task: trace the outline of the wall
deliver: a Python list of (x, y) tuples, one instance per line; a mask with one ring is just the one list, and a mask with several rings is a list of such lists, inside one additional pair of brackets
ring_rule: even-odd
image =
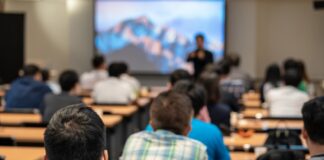
[[(255, 77), (261, 77), (267, 65), (273, 62), (278, 62), (287, 57), (295, 57), (304, 59), (308, 66), (308, 70), (311, 77), (318, 78), (324, 78), (324, 74), (320, 69), (324, 68), (324, 64), (320, 61), (324, 59), (324, 20), (324, 10), (316, 11), (312, 8), (312, 1), (308, 0), (228, 0), (228, 45), (227, 47), (228, 51), (237, 52), (242, 55), (242, 68)], [(92, 0), (59, 0), (43, 0), (26, 2), (15, 0), (6, 0), (5, 7), (6, 11), (24, 12), (27, 14), (26, 43), (26, 62), (37, 62), (52, 68), (60, 70), (67, 68), (74, 68), (81, 72), (90, 69), (89, 60), (93, 54), (92, 38), (93, 28), (92, 24), (93, 12)]]

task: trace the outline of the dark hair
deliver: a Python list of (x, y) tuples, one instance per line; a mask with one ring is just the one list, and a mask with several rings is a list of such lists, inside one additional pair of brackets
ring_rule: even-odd
[(202, 108), (206, 105), (206, 96), (207, 98), (206, 92), (204, 87), (199, 84), (196, 84), (190, 81), (186, 80), (182, 80), (178, 82), (177, 82), (173, 88), (172, 91), (183, 94), (187, 95), (190, 99), (193, 107), (195, 116), (197, 116)]
[(302, 109), (302, 112), (304, 124), (305, 129), (310, 139), (315, 143), (317, 143), (321, 145), (324, 145), (324, 124), (323, 126), (324, 120), (324, 97), (320, 97), (313, 99), (305, 103)]
[(268, 66), (266, 70), (265, 77), (265, 82), (269, 82), (270, 83), (274, 86), (278, 87), (279, 83), (280, 82), (282, 77), (281, 78), (281, 73), (279, 65), (275, 64), (272, 64)]
[(199, 83), (203, 85), (207, 92), (207, 104), (209, 105), (218, 103), (220, 98), (219, 80), (219, 79), (216, 73), (205, 73), (201, 75), (198, 81)]
[(285, 72), (284, 77), (284, 79), (285, 85), (290, 86), (298, 87), (298, 86), (302, 80), (302, 77), (300, 73), (297, 69), (289, 69)]
[(226, 58), (229, 62), (231, 66), (238, 67), (240, 64), (240, 56), (238, 54), (234, 53), (228, 53), (226, 56)]
[(180, 80), (191, 80), (192, 78), (192, 77), (189, 72), (183, 69), (178, 69), (174, 71), (173, 71), (170, 76), (170, 83), (172, 86), (175, 85), (176, 82)]
[(167, 130), (180, 135), (184, 132), (186, 127), (190, 126), (190, 122), (193, 110), (192, 105), (190, 100), (187, 96), (183, 94), (177, 93), (170, 91), (172, 92), (165, 92), (160, 94), (152, 103), (150, 110), (150, 117), (152, 124), (152, 125), (156, 130), (158, 129), (162, 129)]
[(44, 68), (41, 72), (42, 76), (42, 80), (43, 82), (47, 82), (49, 80), (50, 76), (49, 70), (45, 69)]
[(231, 66), (229, 61), (228, 59), (224, 59), (222, 60), (217, 64), (216, 69), (217, 74), (222, 75), (227, 75), (229, 74), (231, 70)]
[(109, 75), (112, 77), (120, 77), (123, 73), (124, 69), (122, 64), (118, 62), (114, 62), (110, 64), (108, 68)]
[(119, 62), (121, 66), (122, 74), (127, 73), (129, 69), (129, 68), (126, 62)]
[(302, 60), (298, 60), (300, 61), (297, 61), (297, 63), (299, 70), (300, 71), (303, 78), (303, 80), (307, 81), (305, 82), (310, 82), (310, 80), (307, 73), (305, 64)]
[(32, 64), (31, 64), (24, 66), (23, 71), (23, 76), (35, 76), (36, 74), (41, 72), (40, 68), (36, 65)]
[(289, 58), (285, 60), (283, 65), (284, 69), (285, 72), (290, 69), (298, 69), (299, 68), (298, 64), (296, 60), (292, 58)]
[(92, 65), (96, 70), (98, 68), (105, 63), (105, 58), (103, 56), (99, 55), (95, 56), (92, 60)]
[(105, 149), (105, 127), (101, 119), (92, 109), (85, 106), (78, 104), (80, 105), (74, 105), (63, 108), (56, 112), (51, 119), (46, 129), (44, 138), (46, 154), (47, 154), (49, 160), (87, 160), (91, 159), (96, 160), (100, 160), (102, 154)]
[(75, 86), (79, 81), (79, 77), (77, 73), (75, 71), (71, 70), (65, 70), (67, 71), (62, 72), (60, 76), (59, 77), (59, 83), (61, 87), (62, 90), (67, 92), (74, 88)]
[(197, 34), (196, 33), (195, 39), (197, 40), (198, 39), (202, 39), (204, 41), (205, 40), (205, 36), (201, 33)]

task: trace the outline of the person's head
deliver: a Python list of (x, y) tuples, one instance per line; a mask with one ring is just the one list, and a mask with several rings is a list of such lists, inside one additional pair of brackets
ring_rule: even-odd
[(298, 69), (298, 64), (296, 60), (292, 58), (289, 58), (285, 60), (283, 64), (283, 68), (286, 73), (287, 70), (294, 69)]
[(204, 49), (205, 38), (203, 34), (198, 34), (195, 36), (196, 44), (198, 49)]
[[(303, 106), (302, 111), (303, 121), (304, 123), (303, 136), (306, 140), (308, 143), (320, 145), (324, 147), (324, 101), (324, 97), (319, 97), (306, 102)], [(324, 149), (323, 147), (322, 150)]]
[(45, 69), (43, 69), (42, 71), (41, 69), (42, 80), (43, 82), (47, 82), (50, 78), (50, 74), (49, 70)]
[(272, 64), (268, 66), (266, 70), (265, 77), (265, 82), (268, 82), (272, 84), (277, 85), (278, 82), (280, 82), (282, 77), (281, 78), (281, 73), (279, 65), (275, 64)]
[(183, 69), (178, 69), (174, 71), (173, 71), (170, 76), (169, 82), (171, 86), (174, 86), (176, 82), (177, 82), (181, 80), (191, 80), (192, 78), (192, 77), (189, 72)]
[(59, 83), (61, 87), (62, 91), (71, 93), (77, 95), (80, 89), (79, 84), (79, 77), (77, 73), (75, 71), (71, 70), (66, 70), (61, 73), (59, 77)]
[(106, 69), (106, 65), (105, 58), (102, 56), (99, 55), (95, 56), (92, 60), (92, 65), (94, 69), (102, 69), (102, 70)]
[(230, 63), (228, 59), (225, 59), (221, 60), (221, 61), (217, 63), (216, 67), (216, 71), (218, 75), (222, 76), (226, 76), (229, 75), (230, 71), (231, 71), (231, 67)]
[(310, 82), (306, 69), (305, 63), (301, 60), (297, 61), (297, 62), (299, 69), (300, 73), (301, 72), (303, 79), (304, 80), (308, 82)]
[(297, 88), (300, 83), (302, 80), (302, 76), (298, 70), (296, 69), (288, 69), (285, 73), (283, 77), (284, 81), (286, 86), (292, 86)]
[(114, 62), (110, 64), (108, 68), (109, 76), (114, 77), (115, 77), (119, 78), (123, 73), (124, 69), (122, 64), (118, 62)]
[(226, 59), (227, 58), (229, 62), (232, 67), (239, 67), (240, 65), (240, 56), (236, 53), (229, 53), (226, 55)]
[(26, 77), (31, 77), (35, 80), (40, 81), (42, 80), (41, 70), (38, 66), (33, 64), (30, 64), (23, 67), (23, 76)]
[(169, 92), (165, 92), (160, 94), (152, 103), (150, 110), (150, 123), (153, 129), (156, 130), (162, 129), (165, 130), (170, 131), (176, 134), (181, 135), (186, 135), (190, 132), (191, 128), (191, 120), (193, 113), (192, 105), (190, 100), (189, 97), (183, 94), (177, 93), (170, 91)]
[(128, 64), (125, 62), (120, 62), (122, 73), (123, 74), (128, 74), (129, 70)]
[(198, 80), (199, 83), (202, 84), (207, 92), (207, 104), (215, 104), (219, 102), (220, 96), (219, 82), (219, 78), (216, 73), (203, 73)]
[(178, 82), (177, 82), (173, 88), (172, 91), (183, 94), (185, 94), (190, 98), (194, 111), (194, 115), (197, 116), (202, 108), (207, 105), (206, 104), (207, 97), (205, 89), (202, 85), (186, 80), (182, 80)]
[(105, 138), (106, 136), (105, 127), (101, 119), (92, 109), (80, 104), (65, 107), (56, 112), (51, 119), (45, 131), (44, 138), (45, 147), (46, 155), (45, 160), (88, 160), (90, 159), (95, 160), (107, 160), (108, 158), (106, 148)]

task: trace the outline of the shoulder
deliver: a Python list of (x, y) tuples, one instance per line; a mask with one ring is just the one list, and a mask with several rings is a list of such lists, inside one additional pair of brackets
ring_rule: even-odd
[(211, 135), (215, 135), (216, 136), (221, 135), (221, 133), (218, 127), (213, 124), (204, 122), (199, 120), (195, 120), (197, 119), (193, 120), (193, 125), (199, 125), (202, 129), (203, 130), (208, 130), (208, 131)]

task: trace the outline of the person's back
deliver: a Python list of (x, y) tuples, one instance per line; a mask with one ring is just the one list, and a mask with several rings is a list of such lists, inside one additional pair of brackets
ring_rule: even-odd
[(280, 87), (276, 89), (271, 90), (266, 96), (266, 101), (270, 108), (270, 115), (273, 116), (278, 116), (283, 117), (287, 116), (291, 117), (301, 117), (301, 115), (300, 111), (302, 107), (303, 103), (304, 103), (309, 100), (309, 96), (305, 93), (301, 91), (297, 88), (301, 80), (301, 76), (299, 75), (298, 71), (294, 70), (287, 70), (284, 76), (285, 86)]
[(193, 112), (189, 98), (184, 95), (170, 92), (164, 93), (158, 96), (153, 102), (150, 110), (151, 122), (154, 132), (143, 131), (132, 135), (128, 139), (121, 157), (120, 160), (135, 160), (139, 159), (144, 160), (160, 159), (179, 160), (207, 160), (206, 147), (200, 142), (185, 137), (190, 130), (190, 118)]
[(47, 127), (45, 131), (44, 138), (44, 144), (46, 153), (45, 160), (108, 160), (108, 155), (106, 149), (106, 133), (104, 124), (100, 117), (90, 108), (82, 105), (74, 105), (72, 106), (64, 107), (54, 114)]
[(63, 72), (62, 73), (59, 78), (59, 82), (63, 92), (59, 94), (49, 94), (45, 96), (44, 101), (45, 109), (44, 107), (43, 121), (48, 123), (54, 113), (58, 110), (62, 108), (70, 105), (82, 103), (81, 99), (77, 96), (80, 91), (79, 86), (79, 80), (78, 75), (75, 71), (69, 70)]
[(140, 89), (141, 86), (139, 81), (134, 77), (129, 74), (129, 69), (127, 63), (123, 62), (120, 62), (120, 66), (121, 64), (123, 69), (122, 74), (120, 77), (120, 79), (124, 81), (130, 85), (133, 91), (133, 93), (137, 95), (139, 93)]
[(227, 60), (228, 58), (231, 64), (231, 72), (229, 74), (229, 79), (236, 80), (240, 80), (244, 83), (243, 84), (247, 90), (252, 88), (252, 81), (250, 75), (246, 72), (243, 71), (240, 67), (241, 59), (239, 55), (235, 53), (231, 53), (227, 55)]
[(41, 82), (41, 74), (40, 70), (37, 66), (33, 65), (28, 65), (24, 67), (24, 76), (14, 81), (11, 85), (10, 90), (6, 93), (5, 97), (6, 105), (6, 109), (15, 108), (33, 108), (42, 109), (42, 102), (45, 95), (52, 92), (49, 87), (45, 84)]
[(122, 66), (118, 63), (112, 63), (109, 67), (109, 73), (110, 77), (105, 80), (102, 81), (97, 83), (94, 88), (92, 95), (93, 98), (96, 103), (107, 104), (127, 104), (134, 100), (135, 96), (133, 91), (131, 85), (121, 79), (120, 77), (122, 74)]

